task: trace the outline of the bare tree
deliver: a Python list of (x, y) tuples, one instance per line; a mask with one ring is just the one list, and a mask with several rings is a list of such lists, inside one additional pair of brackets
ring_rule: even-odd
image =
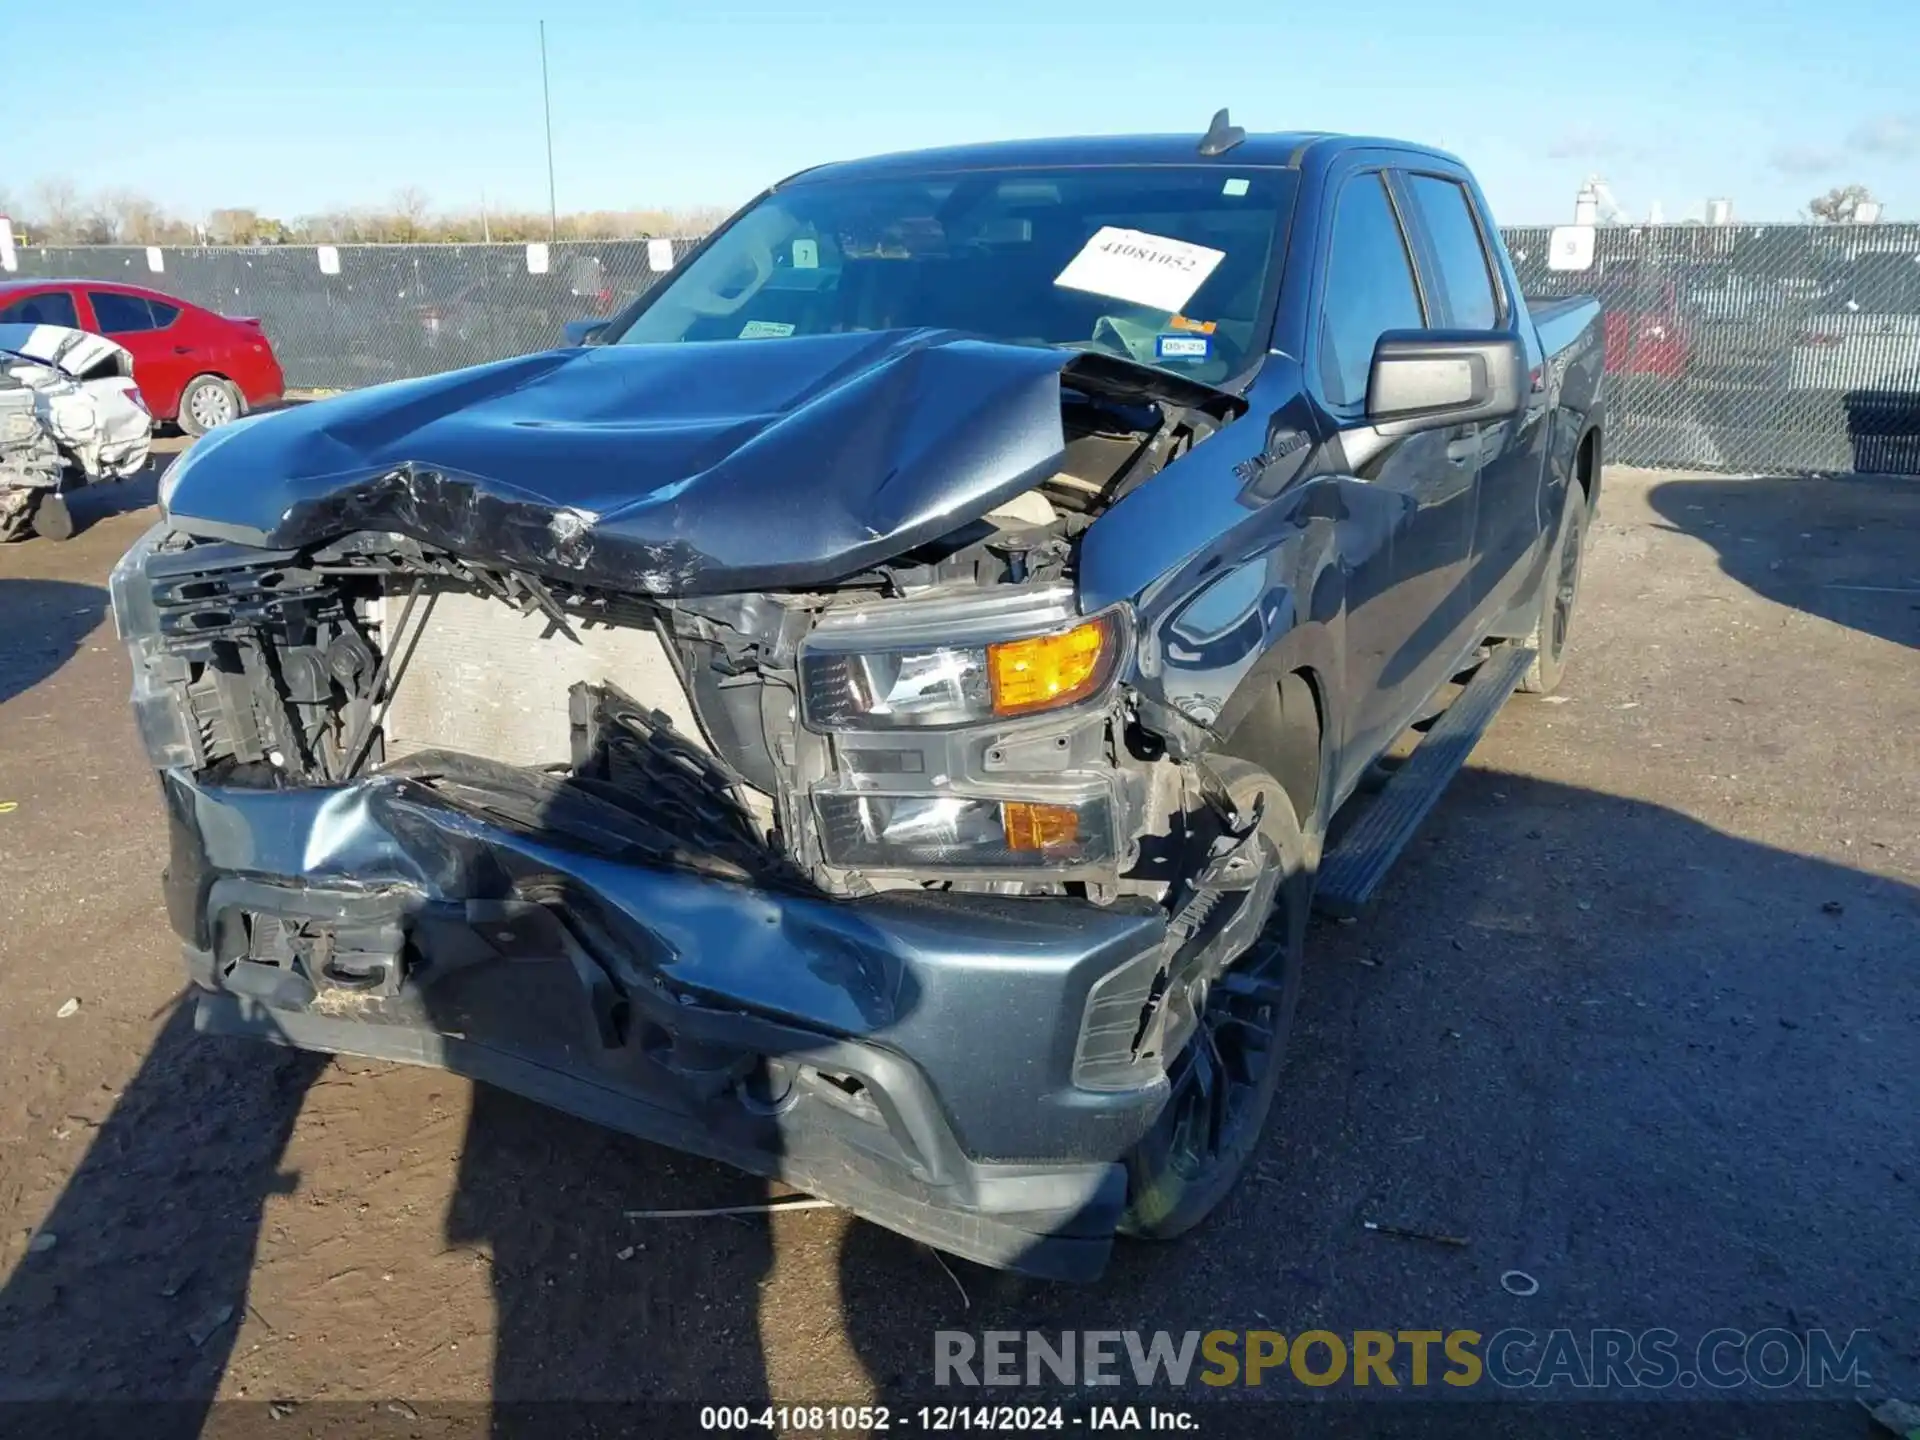
[(1806, 211), (1811, 218), (1826, 223), (1847, 223), (1853, 220), (1861, 206), (1873, 202), (1873, 197), (1866, 185), (1855, 183), (1836, 187), (1806, 203)]
[(410, 244), (426, 237), (424, 233), (430, 211), (430, 201), (425, 192), (416, 186), (407, 186), (395, 192), (392, 201), (392, 213), (385, 228), (391, 230), (391, 239)]
[[(127, 187), (89, 196), (62, 178), (36, 185), (32, 205), (16, 208), (0, 194), (0, 213), (12, 216), (17, 230), (52, 244), (189, 245), (193, 244), (238, 245), (450, 241), (471, 243), (487, 235), (496, 242), (543, 240), (549, 235), (546, 212), (489, 209), (484, 227), (477, 213), (435, 212), (426, 191), (413, 185), (398, 190), (385, 208), (336, 208), (283, 223), (247, 207), (223, 207), (210, 212), (204, 230), (172, 214), (148, 196)], [(621, 239), (704, 234), (724, 218), (725, 212), (713, 206), (682, 209), (637, 209), (584, 212), (560, 217), (559, 236), (575, 240)]]
[(85, 210), (72, 232), (73, 242), (80, 245), (110, 245), (115, 243), (117, 236), (116, 218), (97, 207), (90, 206)]
[(64, 178), (52, 178), (40, 181), (33, 190), (36, 219), (46, 242), (56, 244), (75, 243), (85, 218), (81, 198), (77, 189), (71, 181)]
[(161, 243), (169, 239), (170, 217), (151, 199), (134, 191), (125, 189), (110, 192), (100, 197), (100, 209), (111, 220), (115, 239), (120, 243), (146, 245)]
[(256, 211), (249, 208), (223, 208), (212, 211), (208, 218), (208, 238), (213, 244), (244, 245), (252, 243), (259, 234), (260, 218)]

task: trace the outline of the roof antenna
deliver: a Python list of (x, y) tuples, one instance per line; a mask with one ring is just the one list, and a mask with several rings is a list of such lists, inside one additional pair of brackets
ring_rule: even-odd
[(1207, 132), (1199, 146), (1199, 153), (1203, 156), (1217, 156), (1225, 153), (1243, 142), (1246, 136), (1245, 129), (1230, 123), (1228, 109), (1222, 108), (1214, 115)]

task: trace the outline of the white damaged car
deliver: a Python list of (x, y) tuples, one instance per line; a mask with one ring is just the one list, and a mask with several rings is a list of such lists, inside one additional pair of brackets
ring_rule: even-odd
[(147, 464), (153, 421), (133, 376), (133, 358), (125, 348), (102, 336), (53, 325), (0, 324), (0, 542), (37, 532), (51, 539), (68, 539), (73, 526), (60, 492), (80, 485), (129, 478)]

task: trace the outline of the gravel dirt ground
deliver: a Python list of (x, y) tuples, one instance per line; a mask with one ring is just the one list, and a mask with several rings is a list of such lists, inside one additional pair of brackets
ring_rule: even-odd
[[(935, 1329), (1396, 1329), (1817, 1327), (1865, 1332), (1873, 1395), (1920, 1391), (1920, 488), (1911, 481), (1697, 477), (1609, 470), (1563, 703), (1515, 699), (1415, 842), (1371, 917), (1315, 927), (1295, 1044), (1258, 1171), (1206, 1227), (1177, 1246), (1124, 1245), (1097, 1288), (1050, 1288), (954, 1263), (832, 1210), (740, 1219), (630, 1221), (626, 1210), (754, 1202), (761, 1183), (434, 1073), (193, 1037), (157, 886), (165, 842), (158, 797), (126, 709), (127, 666), (105, 606), (108, 569), (151, 519), (152, 480), (77, 496), (78, 538), (0, 551), (0, 1398), (490, 1401), (636, 1397), (847, 1402), (926, 1389)], [(1368, 1221), (1466, 1238), (1454, 1247), (1367, 1230)], [(1539, 1280), (1529, 1299), (1502, 1291), (1510, 1268)]]

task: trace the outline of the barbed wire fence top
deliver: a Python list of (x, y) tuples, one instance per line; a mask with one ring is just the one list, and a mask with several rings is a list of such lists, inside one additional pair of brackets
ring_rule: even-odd
[[(1860, 470), (1920, 474), (1920, 225), (1598, 226), (1591, 266), (1567, 273), (1549, 268), (1549, 227), (1513, 227), (1503, 231), (1525, 294), (1542, 298), (1589, 292), (1604, 303), (1609, 397), (1608, 458), (1626, 463), (1745, 472)], [(567, 321), (611, 316), (670, 272), (699, 241), (672, 239), (493, 244), (374, 244), (225, 248), (27, 247), (6, 279), (116, 280), (148, 286), (224, 314), (260, 318), (293, 389), (346, 389), (443, 371), (555, 346)]]

